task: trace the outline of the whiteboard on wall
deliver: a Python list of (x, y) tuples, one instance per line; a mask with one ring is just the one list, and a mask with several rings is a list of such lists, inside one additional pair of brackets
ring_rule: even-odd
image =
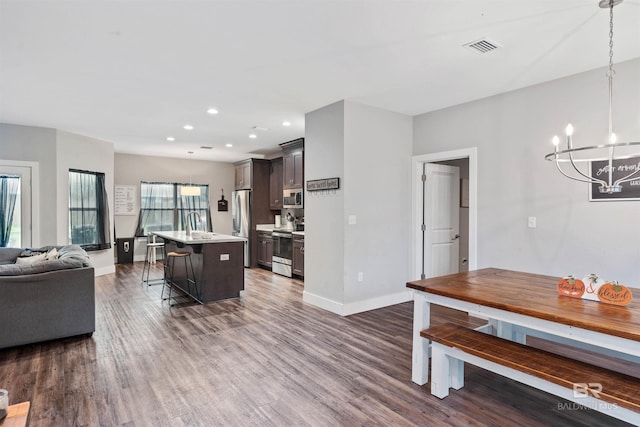
[(115, 215), (136, 215), (136, 186), (115, 185)]

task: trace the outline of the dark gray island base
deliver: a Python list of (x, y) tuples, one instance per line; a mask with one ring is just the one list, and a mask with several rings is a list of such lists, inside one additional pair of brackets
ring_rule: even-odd
[(190, 251), (195, 276), (196, 286), (188, 287), (183, 259), (175, 259), (174, 282), (186, 293), (202, 304), (232, 298), (238, 298), (244, 289), (244, 251), (245, 239), (233, 236), (215, 234), (205, 238), (195, 238), (187, 236), (185, 232), (159, 232), (153, 233), (165, 240), (166, 252), (177, 251)]

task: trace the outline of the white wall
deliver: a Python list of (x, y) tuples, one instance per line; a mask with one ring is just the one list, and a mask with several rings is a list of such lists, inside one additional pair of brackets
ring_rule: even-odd
[[(217, 212), (217, 202), (220, 198), (222, 189), (224, 190), (225, 200), (230, 200), (235, 184), (235, 169), (233, 164), (229, 163), (184, 159), (176, 159), (160, 157), (132, 155), (128, 154), (115, 154), (114, 170), (115, 174), (115, 185), (128, 185), (137, 187), (137, 201), (136, 212), (139, 211), (140, 181), (179, 182), (186, 183), (209, 184), (212, 221), (213, 229), (216, 233), (231, 234), (232, 230), (231, 205), (227, 212)], [(134, 237), (138, 216), (125, 216), (117, 215), (115, 219), (117, 237)], [(144, 260), (146, 240), (135, 243), (135, 260)]]
[[(410, 270), (409, 244), (410, 210), (410, 167), (412, 132), (411, 117), (347, 101), (343, 101), (307, 114), (305, 121), (305, 180), (336, 177), (341, 177), (341, 189), (333, 193), (316, 195), (307, 192), (305, 208), (305, 300), (337, 313), (345, 315), (393, 304), (411, 298), (405, 286)], [(356, 224), (348, 224), (349, 216), (356, 216)], [(363, 275), (363, 282), (357, 281), (360, 271)]]
[[(552, 163), (544, 160), (544, 155), (552, 151), (551, 137), (562, 132), (567, 123), (571, 122), (575, 128), (574, 144), (580, 146), (603, 144), (607, 139), (607, 82), (605, 68), (592, 71), (415, 117), (413, 155), (421, 155), (478, 146), (478, 267), (497, 267), (559, 276), (570, 274), (583, 275), (594, 272), (609, 280), (617, 280), (632, 287), (640, 287), (640, 225), (640, 201), (588, 202), (588, 185), (570, 180), (560, 175)], [(620, 141), (640, 141), (640, 58), (616, 65), (614, 85), (614, 129)], [(528, 216), (537, 216), (537, 229), (526, 228)]]

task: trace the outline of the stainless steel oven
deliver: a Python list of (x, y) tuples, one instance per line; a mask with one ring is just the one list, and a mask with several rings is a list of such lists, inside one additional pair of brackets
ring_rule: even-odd
[(272, 272), (288, 277), (292, 277), (292, 235), (291, 231), (286, 231), (274, 230), (272, 233), (273, 244), (272, 267)]

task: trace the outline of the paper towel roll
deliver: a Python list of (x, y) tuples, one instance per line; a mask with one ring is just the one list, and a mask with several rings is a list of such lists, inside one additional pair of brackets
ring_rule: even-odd
[(275, 215), (275, 226), (276, 228), (280, 228), (281, 226), (281, 215)]

